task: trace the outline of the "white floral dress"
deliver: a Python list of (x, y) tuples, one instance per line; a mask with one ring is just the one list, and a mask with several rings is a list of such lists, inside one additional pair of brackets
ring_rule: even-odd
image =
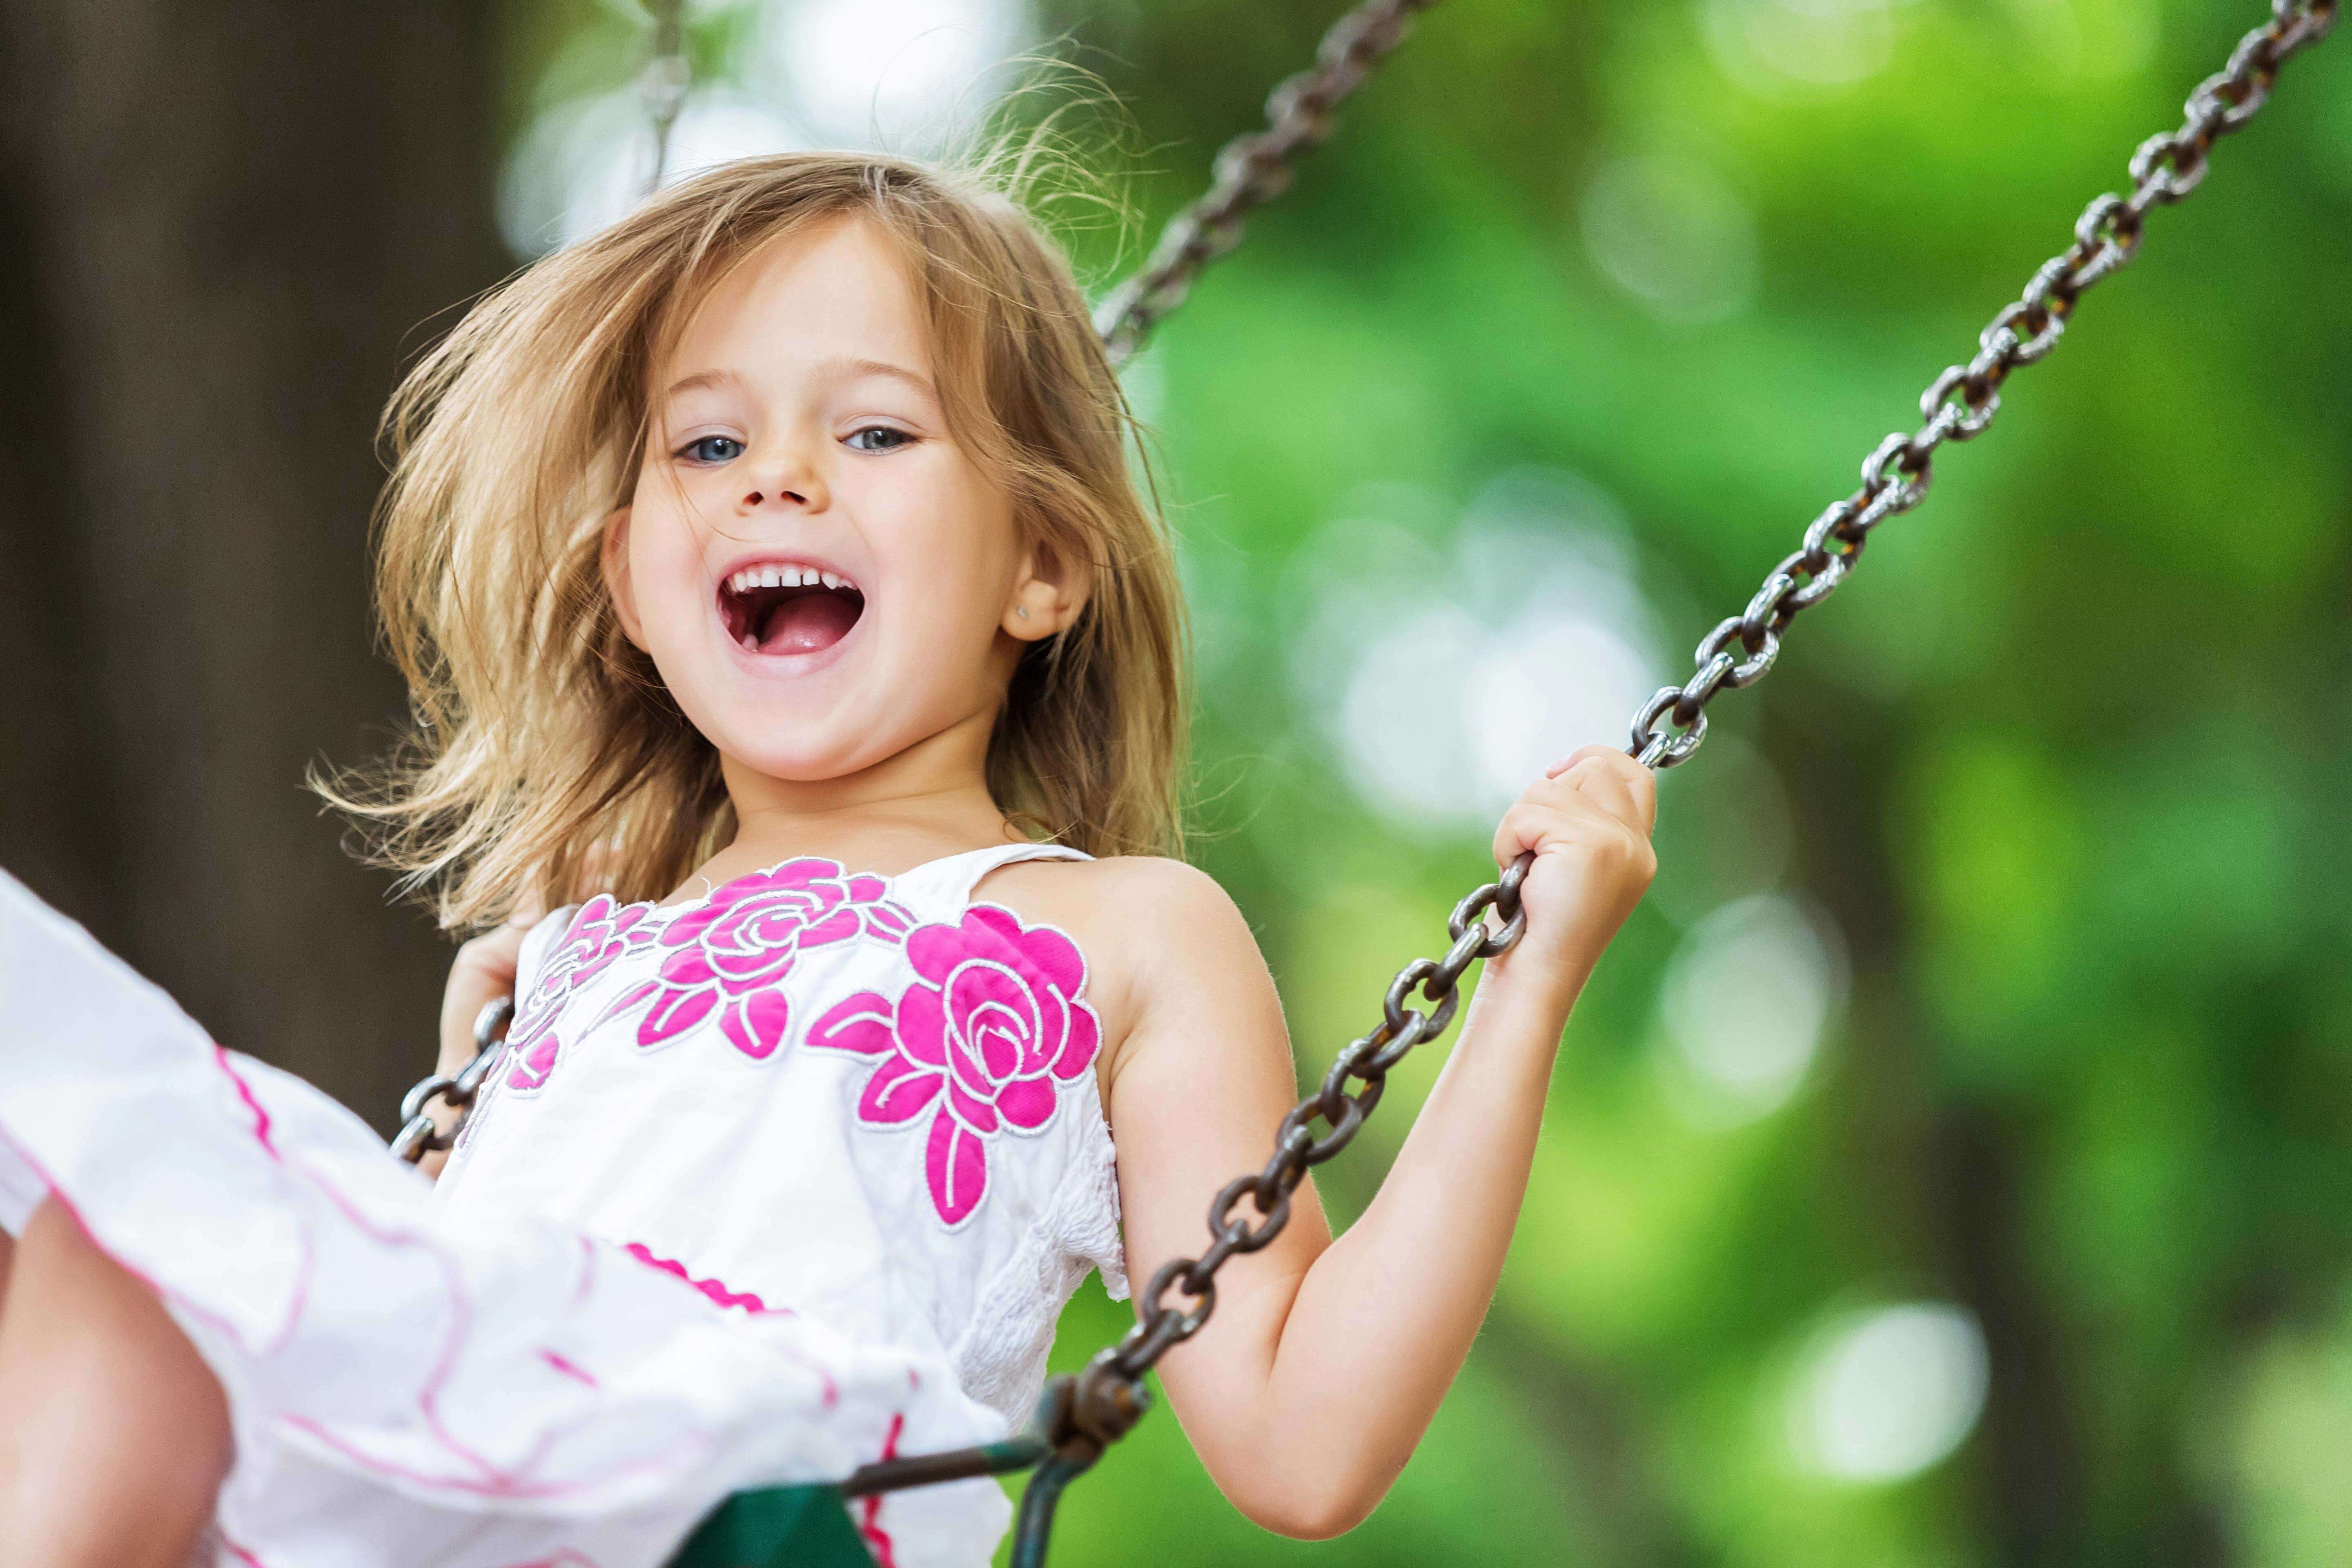
[[(436, 1188), (390, 1157), (361, 1121), (298, 1079), (214, 1046), (163, 995), (1, 874), (0, 1218), (12, 1232), (52, 1194), (112, 1256), (152, 1284), (227, 1392), (238, 1452), (205, 1547), (212, 1562), (272, 1568), (652, 1568), (729, 1491), (839, 1477), (873, 1458), (986, 1441), (1027, 1414), (1060, 1309), (1090, 1268), (1124, 1294), (1111, 1144), (1093, 1077), (1101, 1038), (1078, 949), (1066, 934), (970, 898), (980, 878), (1010, 860), (1075, 856), (1053, 846), (1013, 846), (950, 858), (888, 879), (800, 858), (667, 908), (601, 898), (551, 916), (526, 941), (509, 1047)], [(992, 1481), (860, 1500), (852, 1515), (879, 1562), (913, 1567), (986, 1563), (1008, 1512)]]

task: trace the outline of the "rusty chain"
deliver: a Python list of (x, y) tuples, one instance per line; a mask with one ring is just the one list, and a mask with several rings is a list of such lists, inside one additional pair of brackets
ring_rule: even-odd
[(1267, 129), (1233, 139), (1215, 155), (1212, 188), (1171, 220), (1144, 267), (1120, 285), (1099, 307), (1095, 321), (1114, 365), (1129, 358), (1155, 322), (1182, 301), (1201, 271), (1240, 242), (1246, 216), (1288, 189), (1297, 158), (1328, 138), (1334, 127), (1333, 111), (1404, 37), (1414, 16), (1435, 0), (1365, 0), (1329, 27), (1318, 47), (1316, 66), (1283, 80), (1267, 98)]
[(2336, 19), (2339, 0), (2273, 0), (2271, 20), (2242, 37), (2224, 68), (2200, 83), (2187, 100), (2181, 130), (2158, 133), (2141, 143), (2130, 160), (2131, 195), (2097, 196), (2076, 221), (2074, 244), (2034, 273), (2019, 300), (2003, 308), (1981, 334), (1976, 357), (1941, 372), (1920, 398), (1921, 429), (1888, 435), (1861, 467), (1862, 487), (1828, 508), (1806, 529), (1801, 547), (1774, 567), (1744, 611), (1719, 623), (1696, 647), (1693, 677), (1654, 694), (1633, 719), (1629, 752), (1652, 768), (1670, 768), (1688, 759), (1706, 738), (1707, 705), (1721, 689), (1749, 687), (1769, 673), (1779, 653), (1781, 635), (1797, 614), (1828, 598), (1849, 575), (1874, 528), (1923, 500), (1932, 476), (1931, 455), (1943, 441), (1968, 441), (1988, 427), (2000, 407), (2000, 388), (2012, 371), (2040, 360), (2055, 346), (2080, 296), (2135, 257), (2150, 210), (2182, 200), (2203, 180), (2214, 142), (2244, 127), (2263, 106), (2284, 61), (2325, 37)]

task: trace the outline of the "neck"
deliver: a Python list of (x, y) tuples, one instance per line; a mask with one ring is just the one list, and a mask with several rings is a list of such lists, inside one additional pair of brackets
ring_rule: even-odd
[(744, 874), (801, 855), (832, 858), (853, 869), (895, 874), (942, 856), (991, 845), (1020, 841), (988, 792), (984, 766), (995, 715), (986, 711), (965, 719), (868, 769), (833, 779), (801, 781), (774, 778), (722, 757), (722, 773), (740, 824), (735, 840), (697, 872), (692, 887)]

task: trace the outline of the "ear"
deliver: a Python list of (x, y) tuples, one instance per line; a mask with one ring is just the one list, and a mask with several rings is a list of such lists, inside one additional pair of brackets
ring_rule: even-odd
[(628, 641), (641, 651), (646, 650), (628, 564), (628, 531), (632, 515), (630, 507), (621, 507), (608, 515), (603, 525), (600, 561), (603, 577), (621, 627)]
[(1093, 574), (1091, 564), (1041, 542), (1026, 551), (1016, 575), (1014, 591), (1001, 622), (1003, 631), (1019, 641), (1034, 643), (1059, 634), (1076, 622), (1090, 596)]

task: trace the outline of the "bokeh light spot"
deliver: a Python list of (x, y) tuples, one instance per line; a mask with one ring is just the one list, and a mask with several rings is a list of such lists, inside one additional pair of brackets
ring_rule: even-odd
[(1599, 169), (1586, 191), (1580, 217), (1587, 252), (1602, 273), (1663, 320), (1695, 322), (1735, 315), (1753, 300), (1759, 267), (1754, 221), (1747, 205), (1728, 184), (1701, 163), (1683, 158), (1648, 156), (1608, 162)]
[(1292, 674), (1303, 709), (1329, 741), (1344, 773), (1366, 804), (1401, 824), (1481, 830), (1552, 762), (1588, 743), (1623, 744), (1630, 714), (1659, 685), (1651, 614), (1633, 579), (1622, 520), (1605, 496), (1572, 475), (1522, 469), (1498, 479), (1463, 513), (1450, 554), (1378, 520), (1338, 522), (1311, 542), (1300, 575), (1313, 595), (1312, 621), (1297, 643)]
[(1806, 1079), (1827, 1030), (1843, 1007), (1848, 980), (1843, 958), (1824, 936), (1822, 922), (1778, 894), (1759, 894), (1737, 900), (1703, 919), (1685, 936), (1668, 969), (1662, 992), (1662, 1023), (1685, 1092), (1684, 1108), (1704, 1121), (1739, 1121), (1764, 1115), (1786, 1103)]
[[(514, 253), (530, 258), (574, 242), (619, 220), (646, 197), (653, 171), (656, 145), (644, 99), (635, 87), (554, 106), (533, 121), (511, 152), (501, 183), (499, 211), (502, 232)], [(810, 140), (781, 110), (740, 92), (715, 86), (691, 91), (672, 127), (663, 172), (666, 185), (729, 161), (808, 147)]]
[(1981, 1414), (1988, 1388), (1988, 1356), (1982, 1331), (1972, 1314), (1948, 1302), (1911, 1302), (1857, 1312), (1827, 1327), (1803, 1359), (1790, 1394), (1787, 1433), (1793, 1455), (1803, 1467), (1831, 1479), (1855, 1483), (1887, 1483), (1916, 1475), (1947, 1458), (1965, 1440)]
[(1024, 46), (1032, 33), (1028, 7), (1019, 0), (803, 0), (764, 7), (756, 47), (761, 64), (784, 89), (797, 116), (828, 142), (881, 146), (909, 153), (937, 151), (991, 94), (974, 91)]
[(1764, 91), (1849, 85), (1876, 73), (1892, 59), (1894, 31), (1890, 0), (1706, 0), (1703, 16), (1709, 51), (1725, 72), (1745, 85)]

